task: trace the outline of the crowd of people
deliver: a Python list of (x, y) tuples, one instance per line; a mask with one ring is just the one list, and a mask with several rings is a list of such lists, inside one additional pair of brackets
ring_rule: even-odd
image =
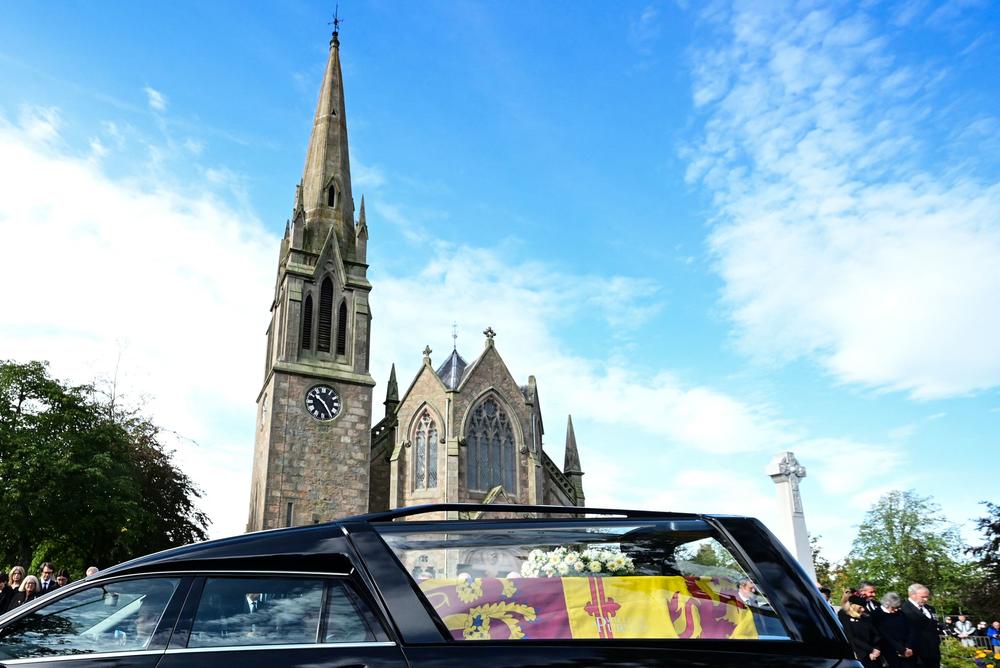
[[(15, 566), (8, 572), (0, 571), (0, 615), (16, 607), (69, 583), (71, 578), (67, 569), (60, 569), (57, 574), (54, 566), (47, 561), (40, 565), (38, 576), (28, 574), (23, 566)], [(90, 566), (85, 573), (88, 577), (98, 572), (97, 566)]]
[(966, 647), (979, 647), (988, 653), (1000, 654), (1000, 621), (979, 621), (975, 624), (965, 615), (939, 617), (934, 607), (928, 603), (931, 593), (928, 587), (918, 583), (909, 586), (905, 599), (897, 592), (889, 592), (878, 598), (875, 584), (863, 581), (857, 588), (845, 591), (839, 608), (830, 600), (830, 589), (823, 587), (819, 589), (837, 610), (838, 617), (859, 661), (867, 668), (941, 668), (941, 643), (944, 638), (953, 637)]

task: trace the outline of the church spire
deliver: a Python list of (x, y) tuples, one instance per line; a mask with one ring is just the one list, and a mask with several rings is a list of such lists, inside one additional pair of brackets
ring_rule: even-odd
[[(339, 19), (335, 18), (329, 54), (319, 95), (303, 173), (301, 201), (310, 222), (316, 219), (334, 223), (338, 239), (345, 249), (353, 245), (354, 231), (353, 227), (354, 205), (352, 196), (344, 93), (339, 48)], [(320, 233), (320, 242), (325, 235)]]
[(568, 418), (566, 437), (564, 464), (563, 472), (567, 474), (576, 473), (582, 473), (580, 460), (571, 414)]
[(386, 398), (384, 404), (386, 408), (386, 415), (389, 415), (393, 413), (400, 402), (396, 375), (395, 365), (392, 364), (389, 381), (387, 385)]
[(566, 477), (572, 484), (576, 493), (576, 497), (575, 501), (577, 506), (581, 506), (585, 505), (585, 496), (583, 488), (582, 479), (583, 473), (580, 461), (578, 449), (571, 415), (568, 416), (564, 462), (563, 472)]

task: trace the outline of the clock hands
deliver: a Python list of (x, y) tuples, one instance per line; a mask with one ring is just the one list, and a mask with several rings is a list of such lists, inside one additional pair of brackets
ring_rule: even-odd
[(321, 402), (326, 409), (329, 416), (335, 415), (333, 411), (320, 394), (318, 392), (315, 396), (317, 400)]

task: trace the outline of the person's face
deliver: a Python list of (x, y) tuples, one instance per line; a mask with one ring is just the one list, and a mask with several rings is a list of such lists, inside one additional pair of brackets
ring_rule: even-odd
[(13, 571), (10, 576), (10, 580), (11, 584), (19, 584), (22, 578), (22, 574), (18, 571)]
[(920, 605), (926, 604), (930, 596), (929, 590), (919, 590), (911, 596), (911, 600), (912, 600)]
[(876, 595), (876, 588), (873, 586), (866, 586), (859, 589), (859, 594), (868, 599), (873, 599)]
[(753, 584), (748, 582), (745, 582), (739, 585), (740, 592), (742, 593), (744, 597), (749, 597), (753, 596), (755, 592), (755, 588)]
[(958, 618), (958, 620), (962, 622), (966, 621), (966, 616), (962, 615), (961, 614)]
[(994, 621), (992, 624), (993, 628), (998, 629), (1000, 629), (1000, 621)]
[(57, 584), (61, 587), (66, 585), (69, 579), (65, 576), (57, 576), (56, 579)]
[(34, 581), (27, 581), (24, 585), (24, 590), (29, 593), (34, 591), (35, 589), (35, 585)]
[(53, 571), (51, 568), (47, 567), (42, 569), (41, 574), (41, 581), (48, 581), (52, 577)]

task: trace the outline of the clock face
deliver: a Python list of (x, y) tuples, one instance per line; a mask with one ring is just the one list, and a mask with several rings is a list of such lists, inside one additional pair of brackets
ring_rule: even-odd
[(314, 386), (306, 393), (305, 400), (305, 404), (308, 411), (314, 418), (323, 421), (327, 421), (332, 420), (338, 416), (342, 409), (342, 402), (340, 397), (336, 390), (327, 385), (322, 384)]

